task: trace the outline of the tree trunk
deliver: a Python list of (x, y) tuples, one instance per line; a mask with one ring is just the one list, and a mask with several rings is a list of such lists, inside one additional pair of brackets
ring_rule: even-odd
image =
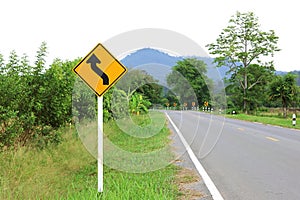
[(284, 118), (287, 118), (287, 103), (284, 99), (282, 102), (283, 108), (283, 114)]
[[(243, 104), (244, 113), (247, 114), (248, 114), (247, 107), (247, 97), (246, 99), (247, 95), (248, 85), (247, 68), (248, 64), (247, 66), (248, 60), (247, 62), (247, 58), (246, 56), (243, 60), (244, 72), (244, 92), (243, 96), (244, 94), (243, 101), (244, 101)], [(248, 45), (247, 40), (245, 40), (244, 47), (244, 53), (247, 53), (248, 51)], [(247, 33), (246, 28), (245, 26), (245, 33)]]
[(244, 89), (244, 93), (243, 104), (243, 109), (245, 114), (248, 114), (247, 106), (246, 93), (247, 95), (246, 90), (247, 89)]
[(244, 86), (243, 91), (244, 89), (243, 98), (243, 109), (245, 114), (248, 114), (247, 105), (247, 97), (246, 99), (247, 95), (248, 83), (247, 78), (247, 74), (245, 71), (244, 78)]
[(283, 112), (284, 118), (287, 118), (287, 107), (285, 105), (283, 110), (284, 114)]

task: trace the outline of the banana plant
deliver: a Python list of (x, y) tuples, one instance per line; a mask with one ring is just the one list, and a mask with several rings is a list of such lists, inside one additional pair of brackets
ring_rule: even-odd
[(131, 97), (129, 104), (130, 110), (131, 113), (134, 114), (139, 115), (141, 113), (147, 113), (148, 111), (148, 109), (151, 104), (151, 102), (143, 97), (143, 95), (138, 93), (134, 93)]

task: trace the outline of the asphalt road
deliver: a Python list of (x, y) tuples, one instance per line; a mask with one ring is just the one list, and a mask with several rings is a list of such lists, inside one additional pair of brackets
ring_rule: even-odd
[(232, 200), (278, 200), (300, 200), (300, 131), (272, 126), (230, 119), (226, 119), (220, 116), (216, 116), (205, 113), (188, 111), (167, 111), (168, 114), (179, 129), (197, 157), (220, 192), (225, 199)]

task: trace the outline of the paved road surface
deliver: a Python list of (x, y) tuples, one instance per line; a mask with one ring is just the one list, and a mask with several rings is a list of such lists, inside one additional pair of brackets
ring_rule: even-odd
[(224, 198), (230, 200), (240, 199), (245, 200), (275, 200), (279, 199), (286, 200), (300, 200), (300, 131), (230, 119), (199, 112), (185, 111), (167, 111), (168, 114), (180, 130), (183, 135), (204, 167)]

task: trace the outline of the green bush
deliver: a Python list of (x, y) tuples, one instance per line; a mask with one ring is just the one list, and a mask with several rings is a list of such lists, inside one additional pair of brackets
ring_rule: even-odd
[(0, 106), (0, 150), (7, 148), (14, 145), (16, 138), (18, 138), (20, 134), (21, 134), (23, 130), (22, 125), (17, 115), (18, 112), (17, 111), (13, 111), (4, 107)]
[(47, 52), (46, 43), (42, 43), (38, 51), (34, 65), (30, 65), (26, 55), (20, 58), (13, 50), (5, 64), (2, 54), (0, 54), (0, 91), (1, 95), (0, 102), (0, 150), (11, 148), (15, 148), (19, 146), (30, 145), (42, 148), (51, 143), (59, 143), (61, 137), (59, 133), (54, 130), (71, 122), (72, 116), (72, 90), (76, 75), (72, 73), (72, 69), (79, 60), (69, 61), (63, 61), (56, 59), (50, 67), (46, 67), (45, 63), (45, 59)]

